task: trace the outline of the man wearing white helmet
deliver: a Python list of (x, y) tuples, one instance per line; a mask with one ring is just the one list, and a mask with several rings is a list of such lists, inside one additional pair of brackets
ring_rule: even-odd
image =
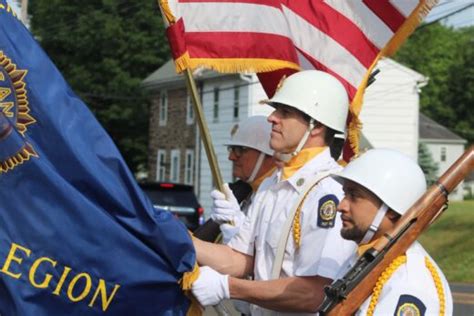
[[(220, 228), (222, 232), (223, 242), (226, 243), (238, 232), (240, 224), (243, 222), (249, 208), (253, 194), (258, 188), (262, 181), (272, 173), (274, 168), (273, 151), (269, 146), (271, 129), (271, 124), (269, 124), (265, 116), (253, 116), (232, 127), (230, 140), (226, 143), (229, 153), (228, 159), (232, 161), (232, 172), (234, 177), (241, 180), (229, 185), (224, 185), (224, 193), (217, 190), (212, 191), (213, 204), (211, 217), (216, 222), (221, 223)], [(241, 190), (247, 196), (235, 199), (232, 195), (236, 196)], [(239, 189), (244, 186), (250, 185), (251, 190)], [(237, 200), (242, 201), (237, 204)], [(232, 221), (233, 225), (229, 224)]]
[[(278, 169), (260, 185), (249, 211), (249, 215), (240, 228), (239, 232), (226, 246), (208, 244), (201, 241), (195, 241), (198, 263), (209, 266), (200, 268), (200, 277), (194, 283), (192, 289), (195, 296), (204, 305), (213, 305), (225, 298), (236, 298), (252, 303), (252, 315), (263, 315), (268, 313), (282, 315), (292, 312), (314, 313), (324, 297), (323, 288), (332, 282), (343, 263), (354, 251), (356, 245), (341, 238), (339, 231), (342, 224), (336, 216), (336, 206), (343, 195), (341, 186), (328, 176), (330, 172), (339, 171), (340, 167), (331, 156), (329, 148), (335, 133), (344, 133), (348, 109), (348, 96), (342, 84), (335, 78), (327, 73), (313, 70), (296, 73), (284, 80), (272, 99), (264, 102), (276, 108), (268, 119), (272, 126), (270, 146), (278, 155)], [(241, 279), (252, 272), (256, 278), (252, 281)]]
[[(374, 149), (366, 152), (358, 158), (351, 161), (341, 173), (332, 176), (342, 183), (345, 196), (338, 207), (343, 223), (341, 234), (344, 238), (357, 242), (359, 246), (358, 252), (351, 257), (341, 271), (340, 278), (356, 262), (358, 257), (366, 250), (370, 248), (383, 234), (393, 228), (398, 220), (426, 191), (426, 184), (424, 175), (420, 167), (408, 157), (398, 152), (387, 149)], [(356, 315), (452, 315), (452, 298), (448, 284), (442, 272), (419, 243), (415, 242), (408, 249), (406, 253), (393, 261), (386, 271), (384, 277), (379, 278), (378, 283), (372, 294), (362, 305)]]
[[(232, 127), (230, 140), (226, 143), (229, 153), (228, 159), (232, 162), (232, 176), (240, 180), (224, 186), (225, 194), (217, 190), (212, 191), (213, 204), (211, 218), (220, 224), (220, 229), (222, 233), (222, 243), (227, 244), (230, 240), (238, 231), (241, 224), (245, 220), (245, 216), (250, 206), (254, 195), (262, 181), (274, 171), (273, 151), (270, 147), (270, 141), (271, 125), (267, 120), (266, 116), (259, 115), (250, 117)], [(249, 303), (238, 301), (234, 301), (234, 307), (244, 314), (250, 314)], [(235, 198), (229, 206), (229, 200), (225, 197), (230, 195), (229, 186)], [(243, 194), (246, 197), (238, 197)], [(236, 200), (242, 201), (237, 204)]]

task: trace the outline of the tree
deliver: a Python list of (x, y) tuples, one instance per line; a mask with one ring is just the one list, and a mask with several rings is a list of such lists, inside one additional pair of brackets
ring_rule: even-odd
[(34, 0), (30, 6), (32, 31), (42, 46), (60, 70), (73, 89), (89, 106), (116, 143), (130, 167), (135, 170), (147, 161), (148, 105), (140, 84), (145, 77), (169, 59), (168, 45), (164, 37), (164, 26), (156, 2), (141, 0), (130, 1), (118, 0), (88, 0), (80, 1), (58, 0)]
[(434, 161), (432, 156), (427, 147), (426, 144), (420, 142), (418, 149), (418, 162), (425, 175), (428, 187), (429, 186), (435, 183), (438, 177), (437, 175), (438, 169), (438, 164)]
[(449, 69), (448, 78), (448, 92), (445, 99), (446, 103), (452, 105), (456, 110), (454, 119), (450, 124), (454, 132), (467, 139), (471, 144), (474, 143), (474, 113), (473, 109), (474, 105), (474, 27), (460, 29), (461, 42), (466, 44), (461, 47), (458, 62)]
[(470, 144), (474, 142), (474, 133), (472, 129), (474, 125), (474, 115), (470, 109), (474, 103), (473, 92), (473, 70), (472, 66), (474, 26), (462, 29), (454, 29), (438, 23), (419, 28), (406, 42), (396, 55), (394, 59), (429, 77), (429, 83), (423, 90), (421, 94), (421, 111), (432, 119), (439, 122), (468, 140)]

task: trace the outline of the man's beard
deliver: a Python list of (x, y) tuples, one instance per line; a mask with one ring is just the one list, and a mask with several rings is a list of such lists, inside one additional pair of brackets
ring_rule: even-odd
[(355, 226), (351, 227), (353, 228), (342, 228), (340, 232), (342, 237), (345, 239), (354, 241), (358, 243), (360, 242), (365, 235), (366, 232), (362, 230), (359, 227)]

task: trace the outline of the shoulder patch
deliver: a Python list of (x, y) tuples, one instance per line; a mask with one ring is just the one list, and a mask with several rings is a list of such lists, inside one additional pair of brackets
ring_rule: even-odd
[(394, 316), (424, 316), (426, 311), (426, 307), (421, 300), (414, 296), (404, 294), (406, 295), (401, 295), (397, 304), (395, 311)]
[(318, 215), (317, 226), (323, 228), (330, 228), (334, 227), (335, 223), (335, 219), (337, 211), (337, 206), (339, 202), (338, 198), (334, 194), (326, 195), (319, 200), (318, 211)]

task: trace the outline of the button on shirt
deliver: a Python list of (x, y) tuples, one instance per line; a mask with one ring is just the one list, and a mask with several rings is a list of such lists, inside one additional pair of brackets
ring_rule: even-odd
[[(238, 234), (229, 242), (229, 246), (238, 251), (254, 257), (254, 274), (255, 280), (271, 280), (271, 272), (283, 226), (294, 206), (305, 192), (303, 183), (308, 183), (320, 172), (330, 170), (339, 171), (341, 167), (331, 158), (328, 148), (320, 154), (310, 160), (287, 180), (279, 181), (280, 171), (276, 172), (264, 181), (257, 192), (252, 203), (246, 220), (243, 224)], [(301, 241), (300, 248), (296, 249), (291, 231), (286, 247), (280, 277), (295, 276), (318, 276), (334, 279), (344, 263), (356, 249), (355, 243), (342, 239), (340, 232), (342, 225), (339, 216), (335, 217), (334, 227), (327, 227), (323, 228), (318, 226), (318, 207), (320, 200), (332, 194), (340, 201), (343, 195), (341, 186), (330, 177), (326, 177), (315, 187), (309, 192), (301, 209), (300, 221), (301, 225)], [(256, 306), (252, 306), (252, 315), (261, 315), (265, 309)], [(291, 315), (289, 314), (273, 313), (277, 315)]]
[[(407, 261), (398, 267), (387, 282), (383, 286), (374, 310), (374, 315), (417, 315), (440, 315), (440, 302), (438, 293), (436, 289), (433, 277), (426, 265), (425, 257), (433, 264), (440, 279), (443, 288), (445, 309), (444, 315), (452, 315), (453, 309), (452, 295), (447, 281), (442, 272), (430, 256), (417, 241), (406, 251)], [(337, 278), (341, 278), (355, 263), (357, 259), (357, 255), (353, 255), (344, 266), (342, 273)], [(355, 315), (366, 315), (372, 296), (372, 294), (361, 306)]]

